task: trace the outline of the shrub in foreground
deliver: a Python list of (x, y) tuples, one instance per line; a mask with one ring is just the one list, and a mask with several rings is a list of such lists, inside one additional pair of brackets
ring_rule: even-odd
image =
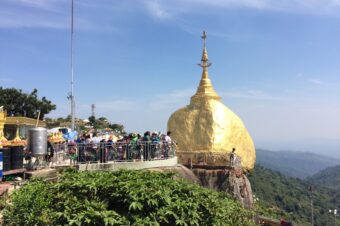
[(13, 193), (10, 204), (3, 210), (5, 225), (252, 225), (253, 212), (243, 209), (236, 201), (224, 194), (210, 190), (180, 179), (173, 179), (175, 174), (139, 171), (96, 172), (80, 172), (72, 171), (63, 174), (58, 182), (47, 182), (40, 180), (34, 180)]

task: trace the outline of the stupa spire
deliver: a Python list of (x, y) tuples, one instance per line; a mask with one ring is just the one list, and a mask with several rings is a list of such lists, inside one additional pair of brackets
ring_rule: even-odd
[(206, 47), (206, 40), (207, 36), (205, 31), (203, 31), (203, 35), (201, 37), (203, 40), (203, 50), (202, 54), (201, 63), (197, 65), (203, 68), (202, 69), (202, 75), (199, 86), (196, 93), (191, 99), (194, 102), (201, 99), (207, 99), (205, 98), (221, 100), (220, 99), (220, 98), (214, 89), (208, 74), (208, 67), (210, 67), (212, 63), (208, 61), (208, 55)]
[(208, 54), (206, 48), (206, 33), (207, 32), (203, 31), (203, 36), (200, 37), (204, 40), (203, 43), (203, 51), (201, 61), (200, 65), (199, 63), (198, 65), (204, 69), (205, 69), (211, 66), (211, 64), (208, 60)]

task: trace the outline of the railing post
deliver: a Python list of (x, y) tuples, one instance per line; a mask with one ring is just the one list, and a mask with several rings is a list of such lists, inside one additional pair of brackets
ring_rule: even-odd
[(140, 151), (140, 157), (142, 163), (144, 160), (144, 155), (143, 146), (141, 146)]

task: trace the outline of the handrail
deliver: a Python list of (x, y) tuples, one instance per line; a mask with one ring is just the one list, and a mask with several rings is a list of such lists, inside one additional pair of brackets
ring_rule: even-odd
[(52, 165), (69, 164), (95, 163), (118, 162), (150, 161), (166, 159), (175, 157), (176, 153), (176, 145), (174, 142), (150, 141), (141, 141), (119, 142), (106, 142), (75, 143), (53, 144), (49, 150), (46, 159), (51, 162)]

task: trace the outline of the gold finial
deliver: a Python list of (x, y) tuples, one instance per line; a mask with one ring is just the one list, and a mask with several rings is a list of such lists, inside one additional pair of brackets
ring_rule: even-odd
[(200, 37), (204, 40), (204, 49), (206, 46), (206, 36), (207, 38), (206, 33), (207, 32), (203, 31), (203, 36)]
[(199, 101), (206, 98), (220, 100), (220, 98), (215, 91), (211, 82), (209, 78), (208, 71), (208, 67), (212, 66), (211, 65), (211, 64), (208, 60), (208, 56), (206, 48), (206, 38), (207, 36), (205, 31), (203, 31), (203, 36), (200, 37), (203, 39), (203, 51), (201, 61), (200, 65), (199, 63), (198, 65), (203, 68), (201, 80), (198, 88), (196, 94), (190, 99), (194, 102)]
[(203, 63), (197, 64), (204, 69), (205, 69), (210, 66), (211, 66), (211, 64), (208, 60), (208, 56), (206, 48), (206, 37), (207, 39), (206, 33), (207, 32), (203, 31), (203, 36), (200, 37), (204, 40), (203, 43), (203, 51), (201, 61)]

